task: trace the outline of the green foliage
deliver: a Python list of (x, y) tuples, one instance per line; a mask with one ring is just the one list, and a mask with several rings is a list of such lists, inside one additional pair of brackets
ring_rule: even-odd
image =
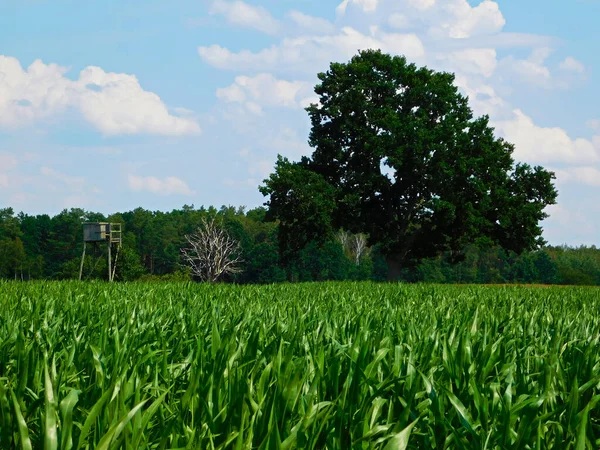
[(597, 350), (600, 333), (600, 290), (583, 288), (470, 287), (360, 283), (336, 283), (262, 286), (202, 285), (191, 283), (98, 283), (0, 282), (0, 441), (0, 448), (121, 449), (295, 449), (534, 448), (538, 449), (595, 448), (600, 447), (600, 355)]
[(244, 275), (245, 279), (253, 281), (260, 284), (286, 281), (286, 276), (285, 272), (279, 265), (279, 255), (277, 249), (274, 245), (264, 242), (256, 245), (250, 250), (245, 258), (247, 262), (246, 269)]
[(192, 280), (192, 277), (189, 269), (182, 267), (174, 272), (162, 275), (145, 274), (139, 277), (138, 281), (147, 283), (148, 282), (188, 282)]
[(141, 263), (140, 258), (134, 247), (125, 245), (120, 249), (118, 262), (116, 266), (116, 270), (115, 279), (121, 281), (133, 281), (139, 279), (145, 272), (145, 270)]
[[(557, 193), (553, 185), (554, 175), (542, 168), (513, 163), (513, 145), (495, 137), (487, 117), (474, 118), (467, 99), (459, 93), (452, 74), (440, 73), (408, 63), (405, 58), (370, 50), (361, 52), (347, 63), (332, 63), (328, 71), (319, 75), (320, 83), (314, 88), (320, 102), (307, 108), (312, 125), (309, 141), (314, 153), (296, 164), (279, 158), (274, 172), (260, 191), (269, 196), (269, 216), (281, 222), (280, 241), (285, 252), (291, 244), (302, 246), (333, 229), (343, 228), (354, 233), (368, 233), (371, 244), (379, 244), (383, 253), (403, 268), (451, 250), (455, 255), (472, 243), (491, 246), (497, 245), (517, 253), (538, 248), (542, 243), (540, 221), (547, 217), (543, 209), (556, 201)], [(499, 279), (499, 274), (490, 273), (488, 279)]]
[(260, 191), (269, 198), (266, 219), (279, 221), (278, 235), (281, 255), (285, 261), (295, 257), (297, 253), (312, 243), (322, 244), (332, 237), (334, 230), (332, 223), (332, 216), (335, 209), (334, 189), (322, 176), (298, 164), (292, 163), (286, 158), (279, 156), (276, 165), (276, 171), (265, 181), (265, 185), (260, 187)]
[(298, 281), (302, 282), (351, 279), (352, 262), (345, 256), (343, 247), (337, 242), (327, 242), (321, 246), (316, 241), (311, 241), (308, 245), (297, 253), (295, 258), (291, 262), (289, 267), (290, 277), (291, 281)]

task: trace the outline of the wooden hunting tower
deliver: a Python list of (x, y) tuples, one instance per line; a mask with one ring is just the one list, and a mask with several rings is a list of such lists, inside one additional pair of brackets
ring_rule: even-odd
[[(83, 253), (80, 268), (79, 279), (82, 279), (87, 243), (92, 244), (96, 249), (99, 244), (106, 243), (108, 251), (108, 280), (113, 282), (119, 253), (122, 243), (122, 226), (118, 223), (96, 222), (83, 223)], [(116, 253), (114, 265), (112, 259), (112, 248), (114, 244), (116, 247)]]

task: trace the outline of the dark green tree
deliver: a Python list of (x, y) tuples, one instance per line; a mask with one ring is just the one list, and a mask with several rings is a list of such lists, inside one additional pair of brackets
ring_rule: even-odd
[(496, 245), (518, 253), (542, 245), (540, 221), (547, 217), (544, 211), (546, 206), (555, 203), (557, 193), (553, 184), (554, 174), (542, 168), (516, 163), (512, 157), (513, 145), (495, 136), (487, 116), (474, 117), (466, 98), (457, 91), (452, 74), (436, 72), (407, 63), (406, 59), (371, 50), (362, 52), (347, 63), (332, 63), (328, 72), (319, 74), (320, 83), (314, 88), (320, 102), (307, 108), (312, 125), (309, 142), (314, 149), (313, 155), (293, 164), (280, 158), (275, 171), (260, 189), (268, 197), (269, 216), (280, 221), (280, 236), (284, 250), (294, 249), (334, 229), (343, 228), (351, 232), (369, 234), (370, 244), (378, 243), (387, 260), (392, 276), (399, 274), (402, 267), (413, 266), (421, 260), (448, 251), (458, 258), (467, 244)]
[(538, 278), (537, 282), (545, 284), (551, 284), (556, 283), (557, 279), (557, 266), (555, 262), (551, 259), (547, 252), (542, 250), (543, 251), (537, 251), (533, 253), (534, 264), (538, 274)]
[(276, 170), (260, 189), (264, 196), (269, 195), (267, 219), (279, 221), (278, 238), (282, 260), (287, 263), (296, 253), (303, 249), (310, 243), (323, 244), (331, 238), (334, 230), (332, 222), (336, 207), (335, 203), (336, 189), (318, 173), (309, 169), (305, 164), (298, 164), (290, 162), (287, 158), (278, 157), (276, 164)]
[(255, 246), (248, 254), (246, 258), (246, 280), (251, 283), (258, 283), (263, 284), (267, 283), (282, 282), (286, 280), (286, 276), (285, 272), (279, 265), (279, 256), (277, 248), (266, 242), (264, 242)]
[(320, 243), (316, 241), (312, 241), (303, 249), (297, 253), (291, 261), (288, 269), (290, 273), (289, 277), (291, 281), (298, 282), (337, 280), (343, 280), (351, 278), (352, 269), (354, 265), (345, 255), (343, 247), (339, 242), (331, 241)]

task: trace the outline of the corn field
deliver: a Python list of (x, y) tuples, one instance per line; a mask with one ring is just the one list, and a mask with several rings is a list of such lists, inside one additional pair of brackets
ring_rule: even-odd
[(336, 283), (250, 287), (190, 284), (0, 283), (0, 449), (417, 449), (596, 449), (600, 447), (600, 290), (587, 288), (470, 287), (357, 283)]

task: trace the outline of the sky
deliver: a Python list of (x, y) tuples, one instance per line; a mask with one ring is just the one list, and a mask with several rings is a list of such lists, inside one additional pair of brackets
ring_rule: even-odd
[(361, 49), (374, 48), (403, 56), (418, 65), (456, 73), (456, 83), (477, 115), (488, 114), (497, 135), (515, 144), (515, 160), (552, 169), (557, 174), (558, 204), (546, 209), (550, 216), (543, 224), (545, 238), (553, 245), (600, 244), (600, 63), (596, 42), (600, 42), (600, 0), (505, 0), (501, 2), (472, 0), (149, 0), (21, 0), (0, 5), (0, 205), (31, 214), (56, 214), (65, 208), (78, 207), (107, 214), (139, 207), (166, 211), (186, 205), (259, 207), (265, 201), (257, 188), (271, 171), (278, 153), (294, 160), (311, 153), (307, 140), (310, 124), (304, 107), (312, 101), (318, 72), (326, 71), (331, 61), (346, 62)]

